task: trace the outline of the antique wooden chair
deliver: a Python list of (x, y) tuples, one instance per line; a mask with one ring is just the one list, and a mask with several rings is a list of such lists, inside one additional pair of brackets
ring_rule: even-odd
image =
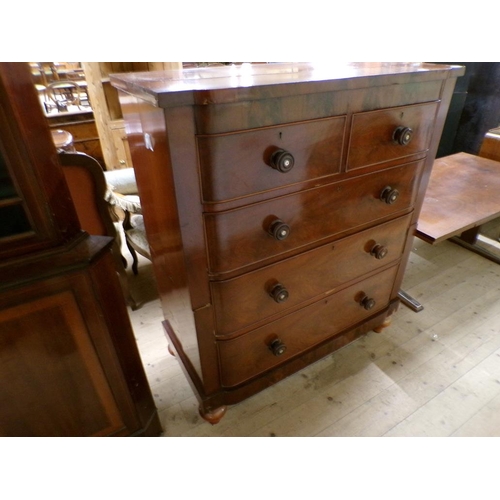
[(81, 91), (80, 87), (77, 82), (68, 80), (58, 80), (47, 85), (46, 92), (49, 102), (49, 106), (56, 107), (58, 111), (67, 111), (69, 106), (75, 106), (80, 109), (82, 104), (80, 99)]
[(79, 152), (70, 153), (66, 152), (60, 152), (59, 159), (74, 203), (81, 227), (85, 231), (92, 235), (109, 236), (114, 238), (112, 252), (115, 259), (116, 267), (127, 302), (134, 311), (138, 307), (130, 292), (125, 270), (127, 262), (121, 253), (120, 236), (116, 229), (111, 216), (109, 204), (105, 200), (107, 188), (103, 170), (99, 162), (87, 154)]
[(105, 176), (108, 187), (107, 201), (112, 205), (122, 210), (124, 214), (123, 225), (123, 229), (126, 244), (133, 258), (132, 270), (134, 274), (138, 274), (138, 262), (137, 253), (151, 261), (151, 256), (143, 219), (141, 204), (138, 192), (133, 168), (124, 168), (105, 172)]

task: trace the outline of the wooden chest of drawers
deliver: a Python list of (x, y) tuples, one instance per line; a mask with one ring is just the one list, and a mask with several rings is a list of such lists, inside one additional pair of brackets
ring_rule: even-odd
[(385, 327), (398, 304), (398, 294), (423, 198), (456, 78), (463, 74), (463, 68), (439, 65), (370, 63), (333, 67), (285, 63), (114, 75), (111, 81), (119, 92), (165, 319), (164, 325), (172, 352), (177, 356), (199, 400), (201, 414), (214, 424), (225, 412), (226, 405), (237, 403), (369, 331)]

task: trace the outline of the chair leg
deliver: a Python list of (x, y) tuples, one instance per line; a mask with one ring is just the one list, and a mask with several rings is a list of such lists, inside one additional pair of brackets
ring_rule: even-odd
[(131, 222), (131, 215), (129, 211), (125, 209), (124, 214), (124, 219), (122, 223), (123, 231), (125, 237), (125, 241), (128, 249), (131, 254), (133, 259), (132, 270), (134, 275), (138, 275), (138, 260), (137, 255), (135, 249), (131, 245), (127, 237), (127, 230), (132, 229)]
[(133, 274), (136, 275), (138, 274), (138, 261), (137, 254), (135, 250), (130, 244), (128, 240), (126, 238), (126, 244), (131, 254), (133, 259), (132, 268)]
[(125, 299), (127, 303), (131, 308), (134, 311), (138, 309), (137, 304), (132, 296), (128, 283), (128, 277), (125, 268), (122, 264), (123, 257), (120, 252), (116, 240), (115, 242), (112, 251), (115, 259), (116, 269), (120, 282)]

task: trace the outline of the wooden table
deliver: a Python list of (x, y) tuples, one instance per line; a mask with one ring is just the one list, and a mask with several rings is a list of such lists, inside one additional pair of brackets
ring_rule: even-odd
[[(433, 245), (445, 240), (449, 240), (500, 264), (500, 258), (483, 247), (476, 245), (481, 226), (487, 222), (500, 217), (500, 162), (466, 153), (458, 153), (435, 160), (417, 226), (416, 236)], [(418, 302), (401, 290), (400, 298), (408, 306), (417, 312), (423, 308)]]
[[(436, 244), (448, 238), (474, 251), (483, 254), (483, 250), (474, 246), (481, 225), (500, 216), (500, 162), (465, 153), (459, 153), (435, 160), (418, 223), (416, 236), (429, 243)], [(488, 254), (483, 255), (500, 263), (500, 258)]]

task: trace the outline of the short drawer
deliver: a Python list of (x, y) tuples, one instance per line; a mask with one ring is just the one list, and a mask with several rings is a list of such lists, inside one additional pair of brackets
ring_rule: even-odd
[(219, 202), (339, 173), (340, 167), (345, 125), (345, 117), (332, 118), (259, 129), (235, 133), (197, 137), (203, 202)]
[(347, 162), (347, 169), (350, 170), (380, 163), (386, 161), (399, 159), (428, 151), (438, 104), (434, 102), (423, 104), (399, 107), (355, 114), (352, 121)]
[(212, 283), (211, 287), (216, 320), (216, 335), (222, 337), (247, 326), (270, 317), (286, 313), (289, 309), (307, 301), (327, 295), (343, 284), (369, 273), (398, 260), (401, 256), (408, 229), (410, 215), (408, 215), (353, 235), (247, 274), (237, 278)]
[[(393, 285), (397, 270), (397, 265), (382, 272), (323, 299), (294, 313), (234, 339), (217, 341), (219, 356), (222, 385), (228, 387), (236, 386), (278, 365), (337, 334), (349, 327), (366, 320), (372, 315), (388, 306)], [(276, 340), (286, 347), (281, 355), (278, 350), (273, 352), (272, 347)]]
[(258, 262), (265, 266), (266, 259), (315, 243), (332, 236), (375, 221), (410, 208), (413, 204), (422, 162), (415, 162), (327, 185), (240, 208), (215, 214), (208, 213), (204, 216), (208, 245), (209, 265), (213, 278)]

